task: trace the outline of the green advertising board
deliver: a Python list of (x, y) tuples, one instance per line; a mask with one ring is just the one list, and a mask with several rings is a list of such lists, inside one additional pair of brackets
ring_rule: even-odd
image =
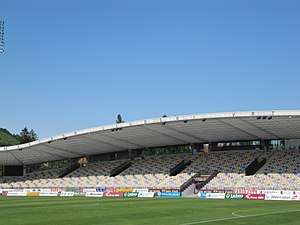
[(130, 198), (137, 197), (138, 197), (138, 192), (126, 192), (125, 194), (124, 192), (124, 197)]
[(242, 194), (227, 193), (225, 195), (225, 199), (244, 199), (244, 195)]

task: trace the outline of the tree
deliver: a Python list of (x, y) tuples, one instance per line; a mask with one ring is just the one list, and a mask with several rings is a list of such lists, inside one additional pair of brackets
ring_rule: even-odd
[(7, 129), (1, 128), (0, 129), (0, 147), (3, 146), (10, 146), (20, 144), (20, 143), (16, 136), (8, 131)]
[(126, 121), (123, 121), (121, 114), (118, 114), (117, 117), (116, 121), (117, 125), (119, 123), (123, 123)]
[(26, 126), (25, 128), (23, 128), (18, 136), (18, 138), (21, 144), (22, 144), (34, 141), (38, 139), (38, 137), (34, 130), (32, 129), (31, 128), (30, 132)]

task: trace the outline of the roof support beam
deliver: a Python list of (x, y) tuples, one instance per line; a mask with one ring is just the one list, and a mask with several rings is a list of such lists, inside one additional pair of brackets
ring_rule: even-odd
[(12, 151), (9, 151), (9, 152), (13, 157), (13, 158), (19, 162), (20, 164), (24, 165), (23, 161), (21, 160), (16, 156), (15, 157), (15, 153), (14, 155)]
[(278, 139), (284, 139), (282, 138), (273, 132), (269, 131), (266, 129), (252, 123), (247, 120), (240, 118), (240, 120), (244, 122), (250, 126), (251, 126), (268, 134), (271, 136), (273, 136), (277, 138)]
[(143, 126), (143, 128), (152, 132), (153, 133), (157, 133), (164, 136), (168, 137), (177, 141), (182, 142), (188, 144), (189, 144), (191, 143), (181, 138), (178, 138), (171, 135), (167, 134), (163, 132), (152, 129), (148, 126), (144, 125), (146, 126)]
[(136, 146), (138, 148), (145, 148), (148, 146), (145, 146), (135, 143), (131, 141), (126, 140), (118, 137), (119, 138), (115, 137), (111, 136), (112, 135), (104, 134), (100, 134), (108, 138), (110, 138), (117, 141), (125, 143)]
[(163, 126), (166, 127), (164, 128), (171, 130), (180, 134), (183, 135), (190, 137), (199, 141), (199, 143), (209, 142), (208, 140), (201, 138), (198, 137), (190, 134), (186, 132), (182, 131), (179, 131), (179, 130), (169, 126), (167, 124)]
[(106, 145), (122, 150), (128, 150), (122, 146), (115, 144), (110, 143), (106, 141), (95, 139), (97, 138), (93, 138), (88, 136), (82, 136), (82, 137), (92, 141), (100, 143)]
[(76, 156), (77, 157), (81, 157), (82, 155), (72, 151), (57, 147), (52, 146), (49, 144), (43, 144), (46, 146), (53, 149), (57, 150), (61, 152), (67, 152)]
[(241, 128), (231, 124), (228, 122), (223, 121), (222, 119), (219, 119), (217, 120), (224, 124), (239, 131), (240, 132), (241, 132), (250, 136), (250, 137), (254, 137), (253, 138), (258, 140), (262, 139), (262, 138), (245, 130)]
[(63, 156), (63, 155), (51, 152), (52, 153), (39, 149), (37, 150), (35, 149), (32, 150), (36, 152), (41, 152), (48, 155), (53, 156), (60, 157), (58, 158), (63, 158), (63, 159), (67, 157), (65, 156)]

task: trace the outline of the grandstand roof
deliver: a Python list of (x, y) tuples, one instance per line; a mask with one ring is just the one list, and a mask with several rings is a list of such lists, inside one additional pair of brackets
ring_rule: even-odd
[(282, 139), (292, 139), (300, 137), (300, 110), (275, 110), (273, 111), (259, 111), (237, 112), (214, 113), (176, 116), (149, 119), (109, 125), (76, 131), (48, 138), (25, 144), (0, 148), (0, 165), (24, 165), (78, 157), (86, 155), (90, 155), (134, 149), (140, 149), (159, 146), (164, 146), (184, 144), (201, 143), (241, 140)]

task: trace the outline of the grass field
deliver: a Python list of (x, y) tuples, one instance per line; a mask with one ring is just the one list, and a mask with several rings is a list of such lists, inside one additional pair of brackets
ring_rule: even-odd
[(300, 202), (268, 201), (224, 200), (177, 199), (111, 199), (65, 198), (17, 198), (2, 198), (0, 200), (0, 225), (7, 225), (97, 225), (191, 225), (202, 224), (211, 225), (211, 224), (222, 225), (300, 225)]

